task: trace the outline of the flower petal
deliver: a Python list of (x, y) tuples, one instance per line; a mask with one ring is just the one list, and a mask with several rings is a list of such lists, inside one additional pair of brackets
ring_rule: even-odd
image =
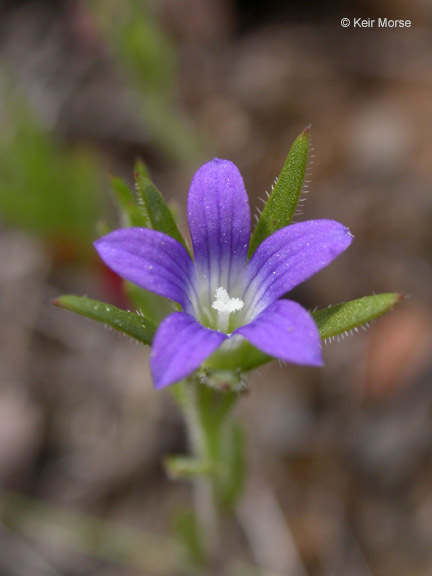
[(191, 280), (193, 273), (193, 264), (185, 248), (178, 242), (172, 238), (158, 231), (142, 228), (127, 228), (113, 231), (95, 242), (94, 245), (99, 255), (108, 267), (125, 279), (145, 289), (178, 302), (185, 309), (191, 309), (190, 299), (194, 298)]
[(226, 334), (212, 330), (201, 325), (191, 315), (181, 312), (177, 312), (168, 316), (160, 325), (153, 341), (150, 363), (153, 380), (156, 388), (162, 388), (178, 381), (188, 376), (201, 365), (201, 363), (217, 349), (227, 337)]
[(350, 245), (352, 238), (348, 228), (337, 222), (330, 220), (312, 220), (288, 226), (276, 232), (262, 243), (258, 248), (250, 261), (247, 274), (248, 278), (248, 285), (244, 295), (245, 305), (245, 317), (255, 316), (270, 304), (329, 264)]
[(243, 277), (243, 271), (247, 261), (247, 254), (250, 235), (250, 212), (248, 199), (242, 178), (236, 166), (228, 160), (213, 159), (198, 170), (191, 183), (188, 200), (188, 219), (194, 252), (194, 259), (197, 267), (198, 279), (202, 294), (209, 299), (208, 305), (210, 305), (217, 287), (223, 287), (233, 296), (232, 292)]
[(305, 309), (295, 302), (288, 300), (280, 300), (275, 302), (262, 312), (250, 323), (237, 329), (234, 333), (242, 335), (253, 345), (265, 353), (288, 362), (304, 365), (323, 366), (320, 337), (318, 329), (310, 314)]

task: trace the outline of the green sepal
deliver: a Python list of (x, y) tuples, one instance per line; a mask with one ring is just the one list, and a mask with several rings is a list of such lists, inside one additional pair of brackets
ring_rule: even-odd
[(323, 309), (312, 312), (312, 316), (318, 327), (322, 340), (336, 336), (364, 325), (388, 312), (398, 303), (404, 298), (398, 293), (384, 293), (375, 295), (363, 297), (355, 300), (339, 304)]
[(151, 228), (164, 233), (170, 236), (179, 242), (187, 249), (188, 249), (184, 239), (175, 221), (171, 211), (161, 193), (148, 177), (146, 169), (142, 163), (138, 162), (135, 167), (135, 174), (136, 188), (138, 196), (138, 202), (141, 208), (149, 218)]
[(259, 245), (269, 236), (278, 230), (290, 224), (296, 208), (303, 186), (309, 151), (310, 139), (310, 131), (308, 126), (295, 140), (290, 150), (281, 172), (265, 205), (251, 238), (250, 243), (248, 256), (251, 257)]
[(151, 345), (152, 340), (157, 328), (149, 320), (142, 316), (118, 308), (112, 305), (89, 298), (72, 295), (64, 295), (52, 301), (53, 304), (109, 326), (133, 338), (146, 345)]
[(242, 372), (246, 372), (266, 363), (273, 359), (273, 358), (259, 350), (242, 337), (239, 336), (234, 339), (225, 341), (203, 364), (204, 369), (207, 371), (206, 375), (210, 382), (214, 379), (213, 372), (216, 371), (231, 372), (232, 376), (236, 375), (240, 376)]
[(137, 202), (134, 193), (130, 188), (126, 182), (119, 178), (113, 177), (111, 180), (111, 186), (123, 215), (126, 220), (127, 226), (138, 227), (151, 228), (151, 221), (148, 214)]

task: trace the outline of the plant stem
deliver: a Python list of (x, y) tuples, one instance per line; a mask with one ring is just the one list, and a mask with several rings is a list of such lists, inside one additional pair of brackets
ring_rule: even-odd
[[(215, 492), (215, 485), (212, 477), (212, 472), (197, 476), (194, 480), (194, 500), (196, 520), (203, 540), (206, 556), (211, 564), (218, 558), (220, 549), (219, 516)], [(199, 404), (199, 388), (202, 384), (194, 376), (185, 381), (184, 413), (190, 445), (194, 455), (199, 461), (209, 462), (211, 466), (215, 465), (209, 450), (209, 445)]]

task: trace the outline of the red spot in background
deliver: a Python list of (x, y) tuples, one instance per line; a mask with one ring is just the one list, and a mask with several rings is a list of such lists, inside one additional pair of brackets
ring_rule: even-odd
[(122, 309), (131, 309), (131, 304), (125, 292), (124, 281), (120, 276), (107, 267), (104, 263), (100, 262), (99, 265), (100, 275), (102, 283), (102, 290), (103, 298), (110, 303)]

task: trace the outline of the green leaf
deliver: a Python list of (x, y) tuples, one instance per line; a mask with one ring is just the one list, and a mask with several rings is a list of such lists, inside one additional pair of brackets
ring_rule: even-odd
[(55, 305), (61, 307), (91, 319), (105, 324), (145, 344), (150, 345), (156, 330), (155, 326), (148, 320), (144, 317), (118, 308), (114, 306), (93, 299), (71, 295), (63, 295), (51, 302)]
[(177, 240), (187, 249), (186, 244), (179, 230), (171, 212), (165, 200), (160, 192), (147, 176), (146, 171), (142, 163), (137, 163), (135, 170), (135, 176), (137, 188), (138, 200), (141, 207), (148, 216), (150, 223), (150, 227), (166, 234)]
[(111, 186), (120, 208), (121, 209), (126, 220), (127, 225), (132, 227), (136, 226), (138, 227), (151, 228), (151, 222), (148, 214), (142, 207), (137, 204), (135, 196), (133, 192), (126, 183), (122, 179), (113, 177), (111, 180)]
[(363, 325), (383, 315), (392, 309), (392, 307), (401, 301), (403, 297), (399, 294), (395, 293), (386, 293), (359, 298), (355, 300), (339, 304), (323, 309), (312, 312), (313, 317), (318, 326), (320, 333), (322, 339), (330, 338)]
[(294, 141), (278, 179), (265, 205), (251, 238), (249, 250), (249, 256), (250, 258), (258, 246), (269, 236), (278, 230), (290, 224), (296, 208), (303, 186), (309, 150), (310, 138), (309, 126)]
[(208, 474), (211, 472), (212, 466), (211, 462), (199, 460), (195, 458), (184, 456), (175, 456), (171, 457), (164, 458), (164, 467), (169, 478), (174, 479), (185, 479)]

